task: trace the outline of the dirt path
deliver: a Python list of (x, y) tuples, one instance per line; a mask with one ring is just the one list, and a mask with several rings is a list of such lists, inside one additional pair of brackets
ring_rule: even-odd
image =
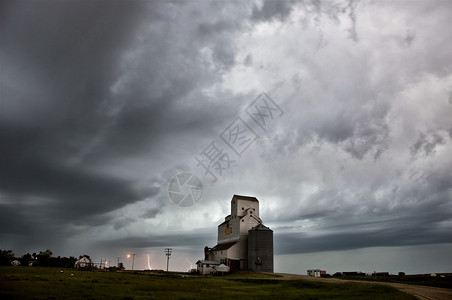
[(335, 278), (317, 278), (304, 275), (289, 274), (283, 273), (277, 273), (277, 275), (283, 276), (275, 279), (288, 280), (294, 280), (299, 279), (326, 282), (342, 283), (351, 282), (374, 284), (388, 285), (398, 289), (404, 292), (409, 293), (415, 296), (419, 299), (424, 300), (437, 300), (452, 299), (452, 289), (447, 289), (434, 287), (415, 285), (406, 284), (398, 283), (374, 282), (363, 281), (353, 280), (343, 280)]

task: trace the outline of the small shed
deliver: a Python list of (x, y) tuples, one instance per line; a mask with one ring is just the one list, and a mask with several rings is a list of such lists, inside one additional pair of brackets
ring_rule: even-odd
[(16, 260), (12, 260), (14, 261), (11, 261), (11, 265), (14, 266), (20, 266), (21, 265), (20, 261)]
[(216, 267), (216, 271), (220, 273), (226, 273), (230, 271), (230, 267), (225, 265), (223, 263), (221, 264)]
[(202, 275), (206, 275), (211, 274), (216, 272), (218, 266), (222, 264), (218, 261), (204, 260), (198, 260), (196, 263), (197, 267), (197, 271)]
[(325, 270), (315, 269), (310, 269), (308, 270), (307, 271), (307, 275), (310, 276), (314, 277), (318, 277), (318, 278), (326, 275), (326, 271)]

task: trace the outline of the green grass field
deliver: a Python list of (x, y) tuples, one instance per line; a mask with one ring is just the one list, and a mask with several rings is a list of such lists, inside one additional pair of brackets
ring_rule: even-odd
[(449, 273), (441, 275), (445, 277), (442, 277), (439, 275), (435, 277), (428, 275), (411, 275), (401, 276), (391, 275), (387, 277), (361, 276), (348, 276), (340, 277), (340, 279), (347, 280), (356, 280), (376, 282), (384, 282), (405, 283), (410, 284), (430, 286), (435, 287), (452, 289), (452, 274)]
[(66, 268), (62, 274), (58, 268), (22, 267), (0, 267), (0, 299), (7, 299), (271, 299), (415, 299), (414, 297), (387, 286), (353, 283), (327, 283), (297, 280), (278, 280), (278, 275), (249, 273), (239, 273), (223, 276), (217, 276), (193, 277), (178, 273), (139, 273), (91, 271), (79, 271)]

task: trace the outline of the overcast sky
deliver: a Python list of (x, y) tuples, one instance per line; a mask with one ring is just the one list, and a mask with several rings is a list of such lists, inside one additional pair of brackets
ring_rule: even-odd
[[(17, 255), (49, 249), (61, 256), (88, 254), (96, 260), (107, 259), (115, 265), (118, 256), (129, 269), (132, 263), (124, 257), (129, 253), (136, 253), (135, 268), (165, 269), (164, 247), (174, 248), (170, 269), (186, 271), (203, 255), (203, 247), (216, 245), (217, 227), (229, 212), (233, 194), (256, 196), (260, 200), (261, 218), (275, 233), (275, 271), (305, 274), (307, 268), (322, 268), (331, 273), (337, 271), (452, 272), (452, 1), (140, 1), (0, 1), (0, 249), (12, 249)], [(203, 187), (195, 191), (195, 203), (174, 205), (167, 192), (177, 173), (192, 176), (180, 194), (189, 193), (188, 184)]]

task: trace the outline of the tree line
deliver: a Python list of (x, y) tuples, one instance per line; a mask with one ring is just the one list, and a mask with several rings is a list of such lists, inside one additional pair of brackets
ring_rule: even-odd
[[(48, 250), (37, 253), (27, 253), (19, 257), (16, 257), (12, 250), (0, 250), (0, 265), (5, 266), (10, 266), (12, 262), (16, 260), (19, 261), (21, 266), (27, 266), (31, 265), (36, 266), (55, 267), (68, 268), (72, 268), (78, 259), (72, 256), (68, 257), (62, 257), (60, 256), (54, 257), (52, 251), (48, 249)], [(90, 258), (90, 255), (80, 255), (79, 258), (85, 257)]]

